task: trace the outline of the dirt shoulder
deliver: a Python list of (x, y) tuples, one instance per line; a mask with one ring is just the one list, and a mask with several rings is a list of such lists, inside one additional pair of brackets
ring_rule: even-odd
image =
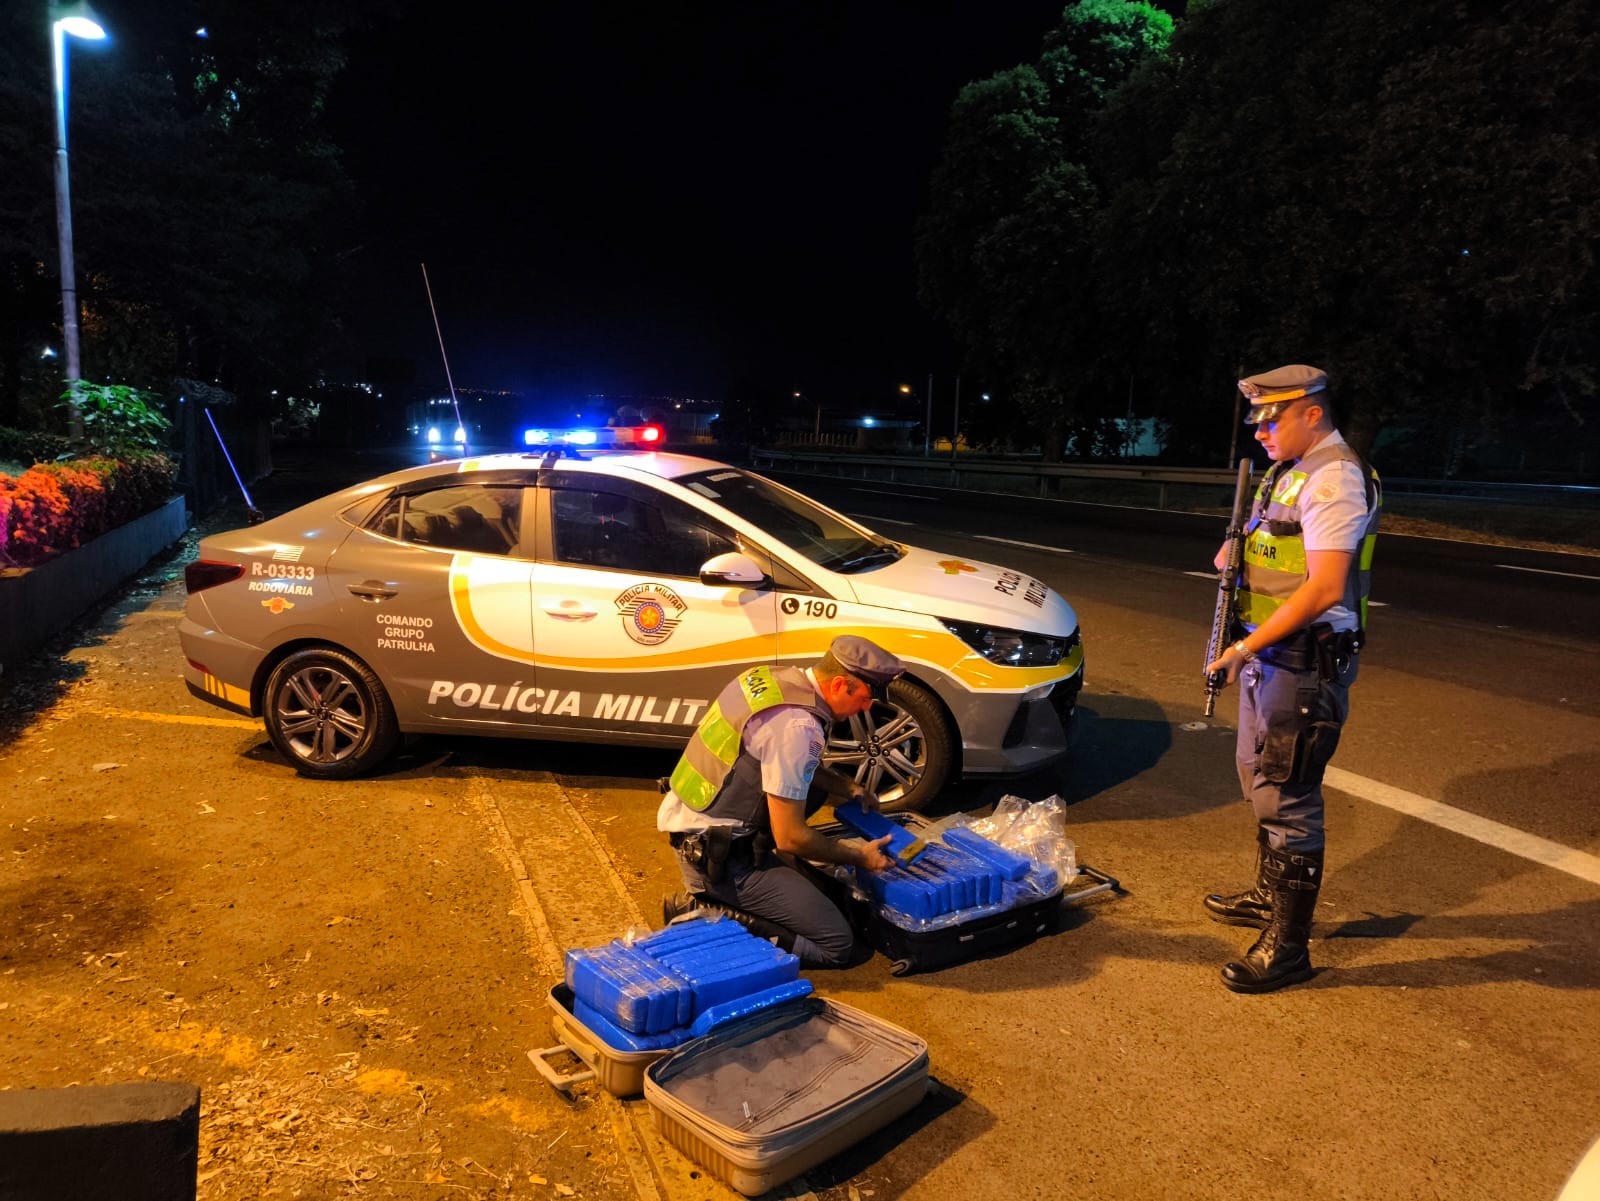
[(29, 1088), (151, 1079), (187, 1080), (202, 1087), (201, 1198), (636, 1197), (616, 1143), (614, 1101), (591, 1093), (567, 1100), (534, 1075), (525, 1051), (549, 1042), (548, 985), (516, 883), (471, 792), (418, 770), (332, 786), (302, 780), (260, 751), (259, 726), (188, 698), (174, 672), (181, 582), (159, 579), (85, 629), (59, 658), (46, 654), (12, 699), (40, 705), (0, 750), (0, 1087)]

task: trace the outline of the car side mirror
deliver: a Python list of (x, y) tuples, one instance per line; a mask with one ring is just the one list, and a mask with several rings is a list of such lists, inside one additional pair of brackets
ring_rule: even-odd
[(738, 552), (728, 552), (713, 557), (702, 565), (699, 575), (701, 583), (710, 586), (726, 586), (757, 589), (769, 588), (773, 581), (751, 557)]

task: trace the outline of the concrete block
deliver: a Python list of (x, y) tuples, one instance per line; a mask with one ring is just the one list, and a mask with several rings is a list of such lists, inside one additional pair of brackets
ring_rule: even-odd
[(78, 1087), (0, 1091), (0, 1201), (195, 1201), (200, 1095), (197, 1085), (178, 1082), (138, 1082)]

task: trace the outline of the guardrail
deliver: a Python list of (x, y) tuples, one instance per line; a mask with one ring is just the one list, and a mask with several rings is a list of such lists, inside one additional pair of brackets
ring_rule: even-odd
[[(1156, 490), (1156, 507), (1168, 508), (1169, 486), (1218, 490), (1217, 505), (1230, 505), (1236, 475), (1234, 470), (1145, 465), (1058, 463), (968, 457), (853, 454), (752, 448), (752, 464), (846, 477), (959, 488), (1012, 481), (1014, 486), (1000, 490), (1046, 497), (1063, 495), (1063, 482), (1080, 480), (1111, 484), (1144, 485)], [(1600, 487), (1383, 477), (1385, 493), (1444, 499), (1600, 508)]]

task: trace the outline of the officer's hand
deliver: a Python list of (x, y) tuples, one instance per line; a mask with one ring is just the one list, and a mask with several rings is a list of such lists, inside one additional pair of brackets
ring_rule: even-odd
[(849, 799), (857, 803), (864, 811), (869, 813), (878, 812), (880, 807), (877, 794), (867, 789), (858, 782), (851, 781)]
[(875, 872), (880, 872), (894, 866), (894, 861), (884, 852), (892, 836), (886, 835), (879, 839), (861, 844), (862, 859), (860, 866)]
[(1223, 683), (1225, 687), (1236, 682), (1240, 672), (1247, 660), (1230, 645), (1219, 658), (1205, 667), (1203, 674), (1207, 678), (1218, 672), (1225, 672), (1225, 677)]

